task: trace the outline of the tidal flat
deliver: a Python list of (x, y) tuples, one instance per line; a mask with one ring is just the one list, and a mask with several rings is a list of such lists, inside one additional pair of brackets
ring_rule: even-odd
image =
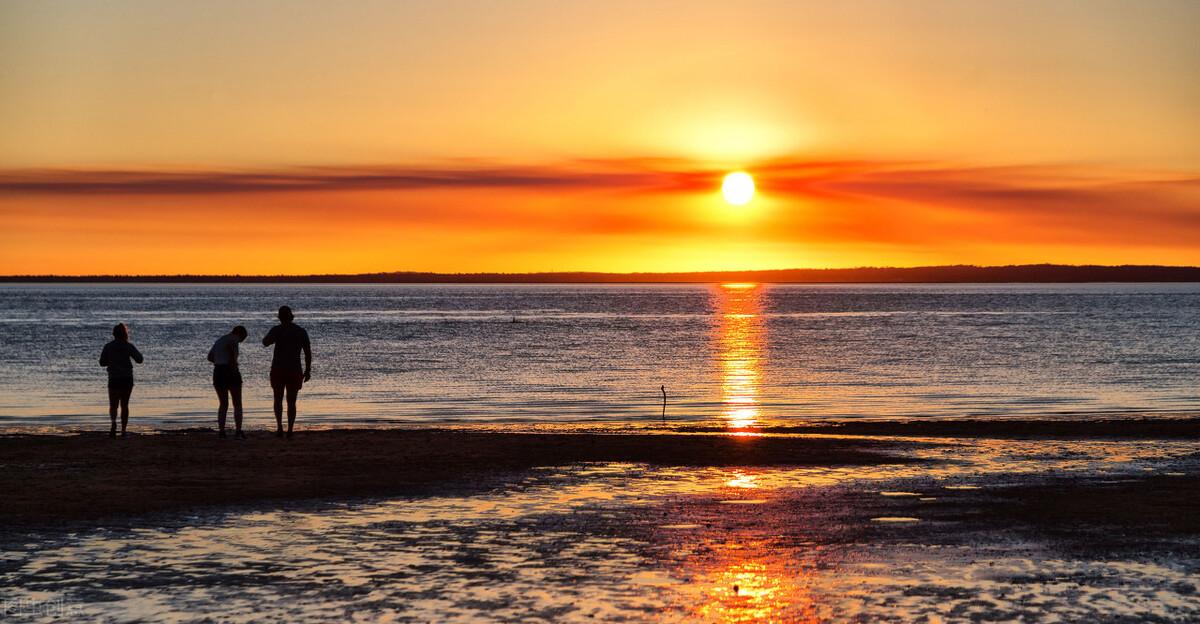
[[(1200, 441), (1183, 437), (969, 437), (568, 433), (543, 434), (485, 431), (327, 431), (278, 440), (258, 431), (247, 441), (217, 440), (210, 431), (111, 439), (91, 435), (4, 437), (5, 485), (56, 475), (4, 505), (0, 583), (5, 609), (19, 620), (54, 621), (64, 615), (110, 621), (250, 621), (266, 619), (436, 621), (896, 621), (1193, 621), (1200, 616)], [(147, 502), (144, 509), (121, 505), (88, 509), (81, 502), (27, 504), (38, 490), (47, 501), (70, 476)], [(158, 462), (160, 473), (137, 480), (133, 468)], [(168, 491), (209, 493), (200, 502)]]

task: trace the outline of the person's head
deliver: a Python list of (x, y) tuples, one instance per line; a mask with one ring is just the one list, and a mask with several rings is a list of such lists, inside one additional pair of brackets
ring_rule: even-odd
[(129, 331), (127, 327), (124, 323), (118, 323), (113, 327), (112, 334), (115, 339), (123, 341), (127, 341), (129, 338)]
[(286, 323), (290, 323), (294, 318), (293, 312), (290, 307), (285, 305), (280, 307), (278, 313), (278, 317), (281, 322)]
[(248, 333), (245, 327), (241, 325), (233, 327), (231, 333), (239, 338), (239, 342), (243, 342), (248, 337)]

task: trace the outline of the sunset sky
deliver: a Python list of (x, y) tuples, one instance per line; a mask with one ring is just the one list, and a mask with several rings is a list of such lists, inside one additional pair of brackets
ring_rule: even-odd
[[(0, 12), (0, 274), (207, 273), (268, 274), (391, 271), (658, 271), (1028, 262), (1200, 264), (1200, 1), (983, 2), (224, 2), (8, 0)], [(753, 174), (759, 193), (743, 207), (722, 200), (721, 179), (735, 169)]]

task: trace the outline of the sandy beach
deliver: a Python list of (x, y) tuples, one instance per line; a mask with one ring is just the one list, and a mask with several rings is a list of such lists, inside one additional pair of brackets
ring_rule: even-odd
[[(1170, 420), (859, 422), (776, 428), (767, 433), (733, 435), (712, 432), (602, 433), (542, 433), (429, 429), (360, 429), (301, 431), (290, 441), (262, 431), (252, 432), (247, 440), (220, 439), (211, 431), (162, 432), (111, 439), (100, 433), (0, 436), (0, 457), (4, 457), (0, 483), (6, 499), (0, 510), (0, 523), (75, 520), (228, 504), (347, 497), (427, 494), (448, 489), (490, 487), (527, 469), (587, 463), (628, 463), (664, 466), (755, 467), (786, 466), (859, 466), (931, 463), (909, 451), (948, 438), (1008, 439), (1200, 439), (1200, 419), (1182, 418)], [(1183, 508), (1195, 501), (1182, 496), (1154, 505)], [(1033, 508), (1053, 507), (1039, 504), (1035, 489), (1026, 496)], [(1080, 505), (1097, 500), (1098, 493), (1080, 494)], [(1134, 487), (1126, 494), (1142, 497), (1153, 493)], [(1050, 497), (1057, 499), (1073, 487), (1073, 481)], [(1139, 513), (1136, 508), (1119, 508), (1123, 514)], [(1175, 479), (1170, 482), (1177, 487), (1192, 482)]]
[(0, 521), (78, 519), (232, 503), (420, 493), (445, 487), (495, 480), (499, 475), (528, 468), (590, 462), (626, 462), (665, 465), (729, 466), (734, 465), (857, 465), (916, 461), (893, 453), (904, 445), (882, 441), (710, 435), (600, 434), (549, 434), (384, 429), (299, 432), (293, 439), (279, 439), (267, 432), (252, 432), (246, 440), (220, 439), (211, 431), (175, 432), (110, 439), (101, 433), (61, 436), (0, 436), (0, 457), (4, 457), (0, 485), (6, 500), (0, 508)]
[(394, 618), (403, 621), (537, 620), (542, 621), (872, 621), (1036, 619), (1051, 611), (1068, 620), (1185, 621), (1200, 614), (1200, 448), (1191, 419), (1162, 422), (1001, 423), (944, 425), (873, 423), (878, 436), (770, 434), (761, 436), (684, 433), (530, 433), (459, 430), (304, 430), (288, 441), (257, 430), (247, 440), (219, 439), (210, 431), (166, 432), (112, 440), (101, 434), (0, 437), (5, 502), (0, 509), (0, 579), (13, 590), (0, 596), (48, 623), (58, 617), (256, 620), (265, 614), (284, 619)]

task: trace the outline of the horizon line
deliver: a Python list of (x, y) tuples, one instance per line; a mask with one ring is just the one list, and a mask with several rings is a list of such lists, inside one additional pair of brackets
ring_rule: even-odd
[(690, 271), (644, 271), (622, 272), (588, 271), (462, 272), (412, 271), (387, 271), (348, 273), (263, 274), (26, 274), (0, 275), (0, 282), (164, 282), (187, 282), (232, 283), (240, 282), (351, 283), (703, 283), (727, 281), (750, 281), (788, 283), (877, 283), (1064, 282), (1152, 282), (1157, 281), (1200, 282), (1200, 266), (1124, 264), (1117, 265), (1036, 263), (1032, 264), (985, 265), (960, 264), (911, 266), (878, 266)]

